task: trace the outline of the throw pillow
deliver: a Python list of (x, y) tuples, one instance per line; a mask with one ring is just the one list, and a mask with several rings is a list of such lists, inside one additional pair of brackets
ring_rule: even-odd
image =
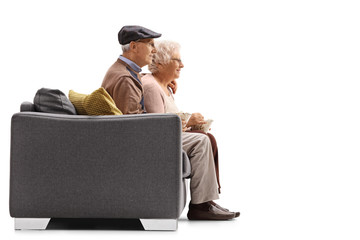
[(75, 115), (77, 114), (75, 109), (73, 105), (69, 100), (64, 93), (59, 90), (55, 89), (42, 88), (37, 91), (37, 92), (34, 98), (34, 105), (35, 111), (42, 112), (60, 114), (64, 114)]
[(76, 92), (72, 90), (69, 91), (69, 98), (72, 103), (75, 107), (77, 112), (82, 115), (122, 115), (122, 113), (116, 106), (115, 102), (104, 88), (100, 88), (89, 94), (81, 94)]

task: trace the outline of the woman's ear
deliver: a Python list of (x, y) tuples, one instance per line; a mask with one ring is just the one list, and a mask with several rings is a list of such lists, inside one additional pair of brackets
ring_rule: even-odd
[(156, 63), (156, 67), (159, 69), (163, 69), (164, 65), (163, 67), (163, 64), (159, 63)]

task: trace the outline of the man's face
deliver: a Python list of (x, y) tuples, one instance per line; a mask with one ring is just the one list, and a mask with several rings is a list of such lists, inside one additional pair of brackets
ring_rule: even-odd
[(152, 61), (153, 54), (157, 52), (156, 51), (153, 39), (142, 39), (135, 42), (137, 46), (137, 55), (139, 56), (139, 60), (141, 60), (141, 65), (145, 66), (146, 65), (150, 64)]

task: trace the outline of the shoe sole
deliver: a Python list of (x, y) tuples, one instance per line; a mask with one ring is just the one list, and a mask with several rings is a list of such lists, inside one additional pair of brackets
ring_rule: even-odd
[(197, 217), (191, 216), (194, 214), (187, 214), (187, 218), (190, 220), (229, 220), (235, 218), (235, 214), (229, 215), (215, 215), (215, 214), (212, 216), (202, 216), (201, 217), (202, 213), (201, 211), (192, 210), (193, 212), (197, 212), (199, 214), (195, 214), (197, 215)]

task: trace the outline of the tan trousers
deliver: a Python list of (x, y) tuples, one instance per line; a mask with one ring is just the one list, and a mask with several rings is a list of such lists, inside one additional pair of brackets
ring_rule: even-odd
[(183, 149), (187, 154), (189, 158), (191, 165), (191, 179), (190, 183), (191, 203), (198, 204), (209, 201), (219, 199), (218, 188), (214, 163), (211, 143), (209, 139), (206, 135), (198, 133), (192, 133), (182, 132), (182, 143)]

